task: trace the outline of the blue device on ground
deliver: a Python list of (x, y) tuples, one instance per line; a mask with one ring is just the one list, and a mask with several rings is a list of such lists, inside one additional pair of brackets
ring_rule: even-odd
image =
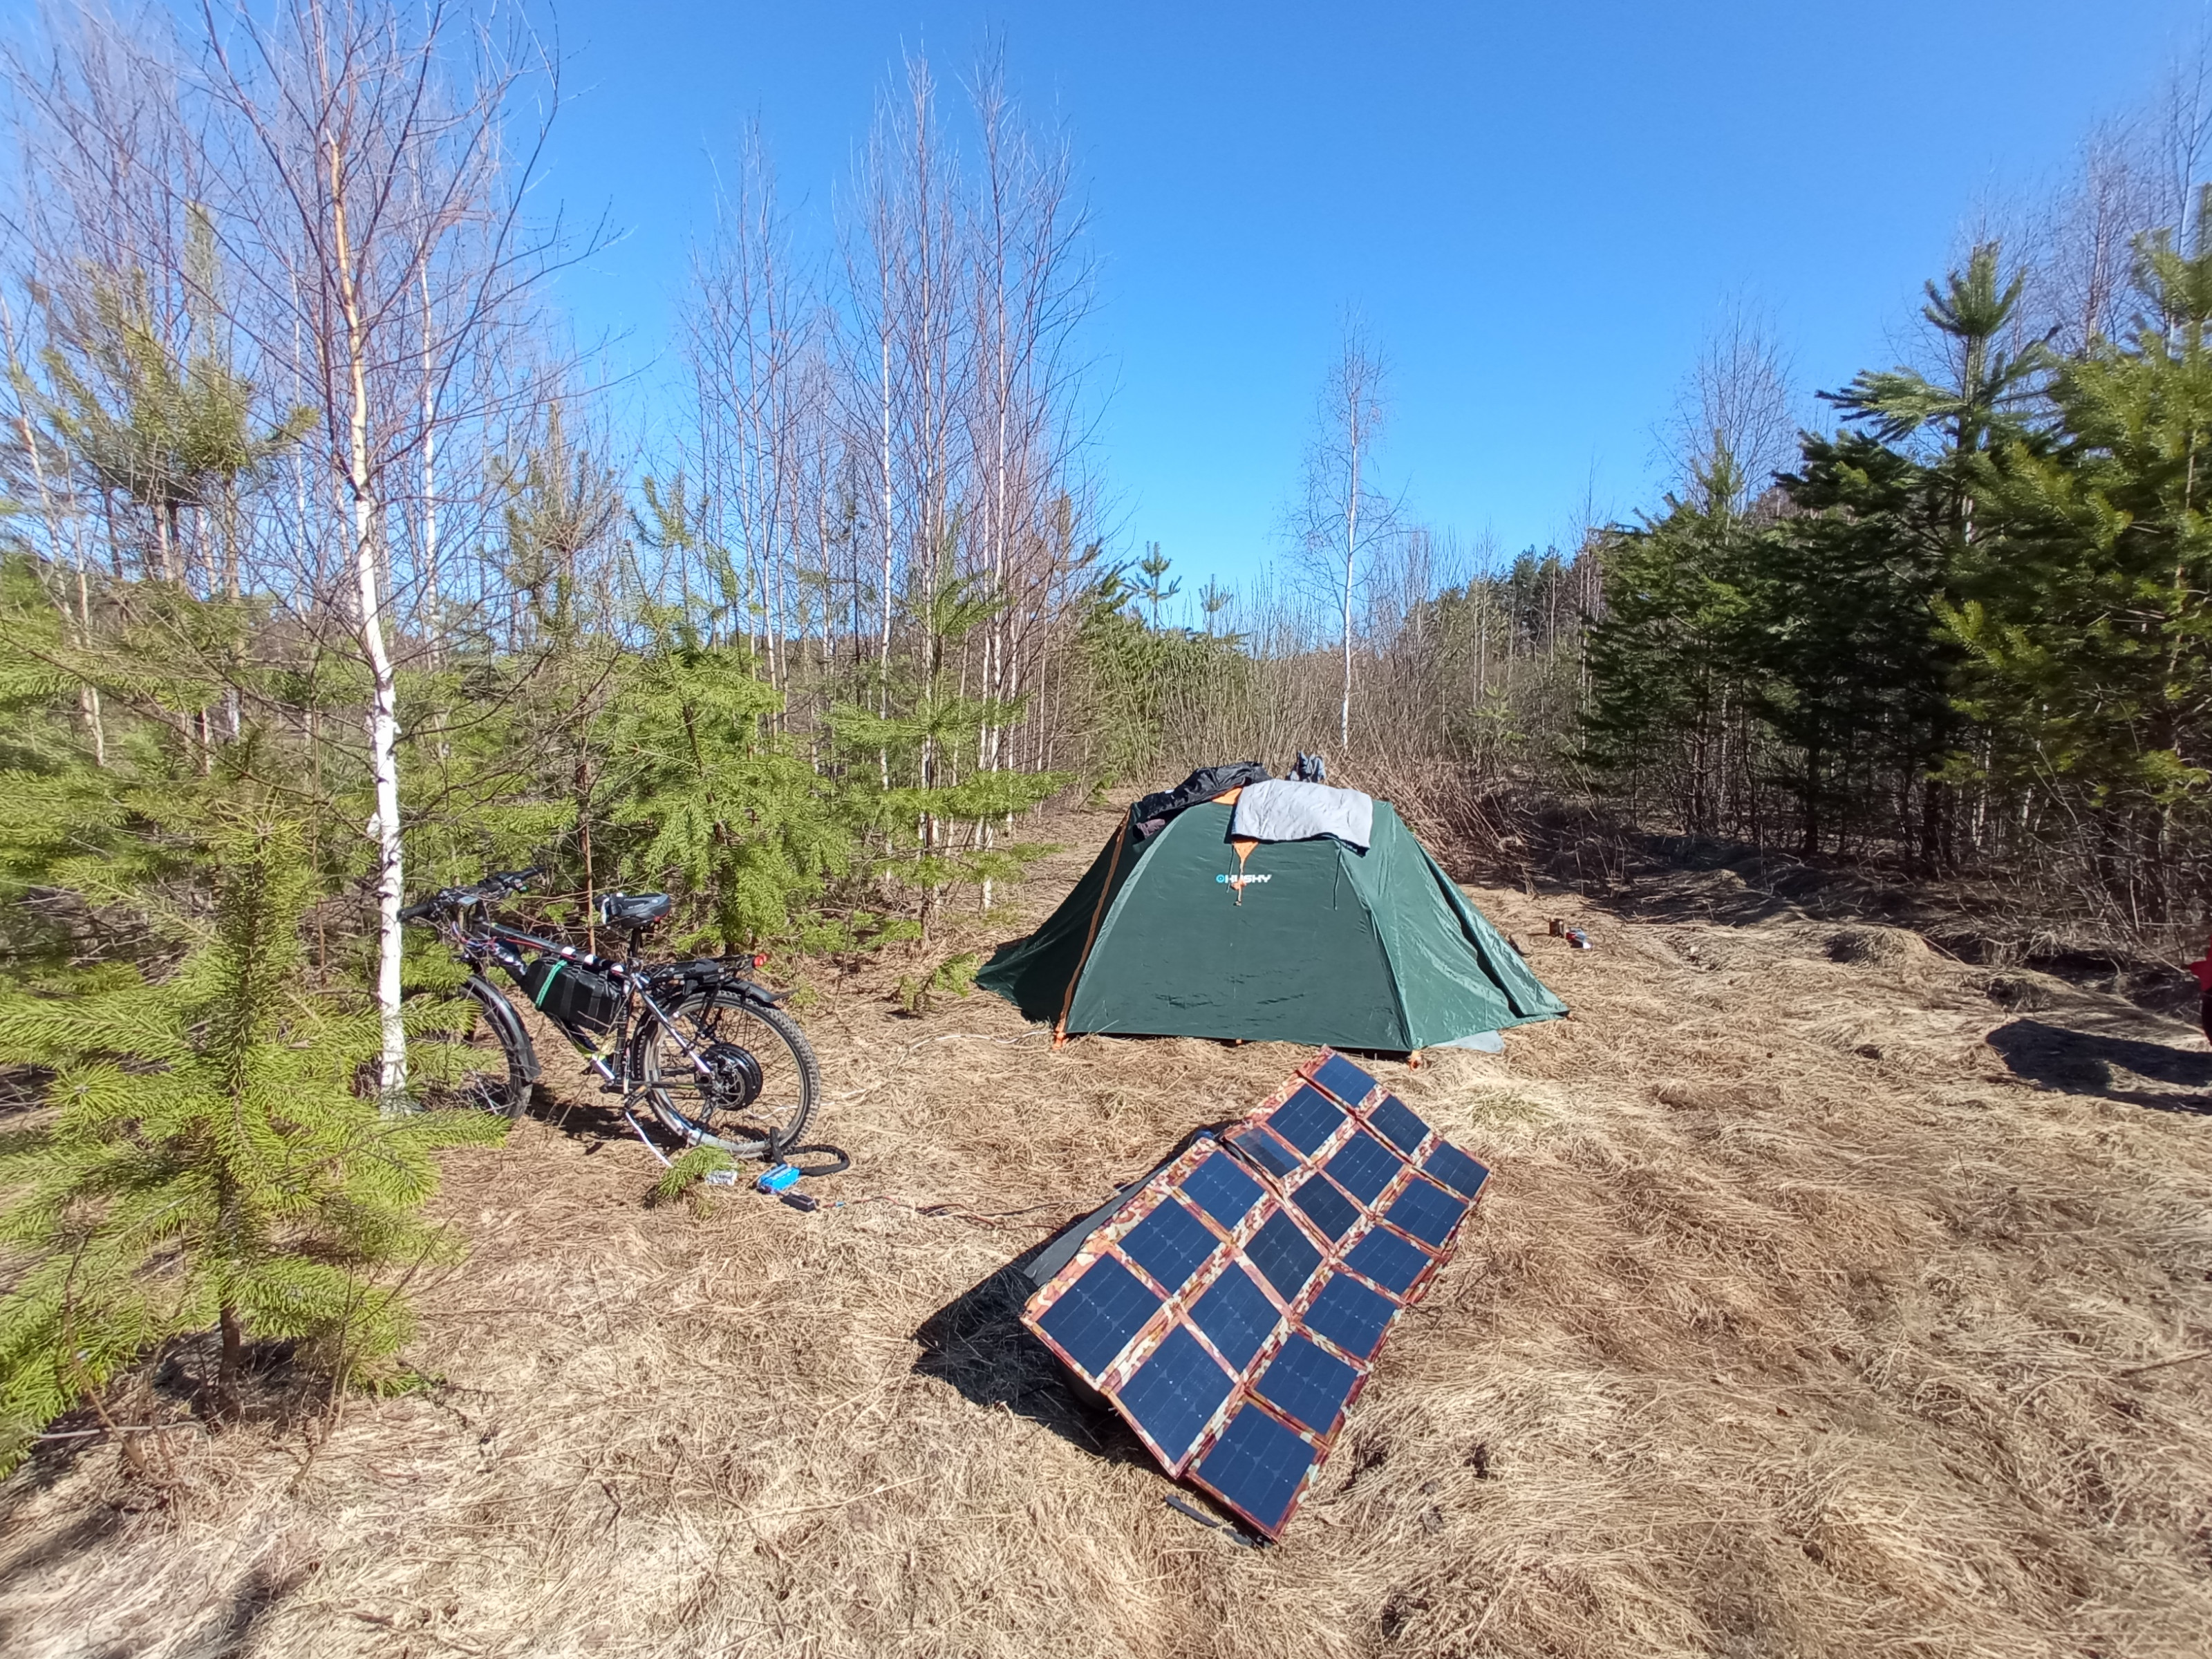
[(788, 1163), (780, 1163), (763, 1172), (756, 1182), (757, 1189), (764, 1194), (779, 1194), (793, 1186), (801, 1177), (801, 1170)]

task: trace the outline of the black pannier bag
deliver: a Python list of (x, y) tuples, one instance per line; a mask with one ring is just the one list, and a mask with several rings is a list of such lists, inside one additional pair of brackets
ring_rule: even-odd
[(607, 977), (558, 957), (541, 957), (528, 963), (516, 978), (534, 1005), (555, 1022), (577, 1047), (594, 1054), (601, 1051), (621, 1012), (623, 1000), (617, 987)]

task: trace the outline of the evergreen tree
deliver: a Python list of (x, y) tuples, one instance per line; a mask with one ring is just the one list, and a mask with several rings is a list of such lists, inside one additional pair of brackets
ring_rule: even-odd
[[(1956, 598), (1954, 570), (1978, 534), (1977, 495), (1984, 459), (1994, 448), (2032, 441), (2053, 360), (2044, 341), (2011, 345), (2027, 278), (2017, 270), (2007, 279), (1999, 242), (1975, 245), (1964, 268), (1927, 285), (1923, 316), (1942, 344), (1947, 373), (1938, 380), (1909, 368), (1862, 372), (1844, 392), (1821, 395), (1882, 444), (1901, 450), (1900, 461), (1884, 460), (1868, 447), (1824, 450), (1811, 439), (1792, 501), (1827, 516), (1824, 527), (1792, 540), (1815, 568), (1841, 559), (1833, 576), (1861, 596), (1869, 611), (1850, 620), (1872, 625), (1875, 635), (1857, 641), (1875, 654), (1868, 666), (1886, 685), (1873, 702), (1910, 701), (1914, 730), (1896, 755), (1906, 791), (1919, 787), (1918, 859), (1923, 871), (1948, 864), (1955, 829), (1947, 757), (1965, 738), (1950, 698), (1930, 694), (1955, 672), (1956, 655), (1936, 634), (1931, 607)], [(1860, 472), (1881, 501), (1852, 498)], [(1803, 773), (1808, 812), (1816, 810), (1817, 779)], [(1931, 611), (1924, 635), (1908, 618), (1916, 607)], [(1856, 516), (1869, 511), (1880, 523), (1855, 526)], [(1887, 625), (1902, 618), (1905, 633), (1893, 634)], [(1887, 556), (1879, 550), (1887, 531), (1892, 538)]]
[(632, 832), (622, 864), (628, 878), (643, 886), (674, 883), (686, 896), (695, 940), (713, 940), (730, 954), (749, 951), (765, 942), (792, 942), (801, 931), (806, 908), (852, 857), (851, 836), (827, 782), (787, 738), (771, 730), (770, 719), (782, 706), (782, 696), (757, 675), (748, 647), (703, 644), (686, 623), (666, 625), (658, 645), (631, 669), (605, 717), (604, 750), (617, 777), (611, 822)]
[(1611, 537), (1603, 552), (1604, 616), (1588, 637), (1592, 696), (1585, 721), (1585, 757), (1623, 789), (1632, 793), (1655, 776), (1671, 787), (1678, 821), (1693, 835), (1717, 832), (1731, 776), (1746, 763), (1741, 747), (1756, 687), (1759, 648), (1754, 632), (1759, 533), (1732, 504), (1738, 499), (1734, 462), (1723, 447), (1701, 471), (1692, 501), (1668, 496), (1663, 514)]
[[(1948, 696), (1957, 653), (1936, 638), (1935, 604), (1943, 596), (1954, 550), (1948, 496), (1941, 477), (1895, 447), (1864, 433), (1803, 436), (1802, 468), (1780, 480), (1792, 512), (1759, 539), (1755, 604), (1764, 688), (1759, 713), (1782, 744), (1782, 776), (1799, 804), (1801, 850), (1811, 856), (1849, 815), (1879, 808), (1893, 793), (1909, 799), (1917, 783), (1922, 799), (1923, 853), (1936, 826), (1933, 787), (1956, 730)], [(1893, 830), (1908, 845), (1911, 824), (1901, 801)]]
[(212, 1399), (217, 1413), (232, 1413), (247, 1336), (302, 1339), (306, 1354), (343, 1382), (368, 1372), (408, 1337), (410, 1320), (389, 1271), (452, 1256), (453, 1241), (418, 1213), (434, 1183), (434, 1146), (495, 1131), (499, 1121), (472, 1113), (386, 1118), (352, 1086), (361, 1061), (380, 1042), (373, 1013), (344, 1014), (301, 988), (299, 923), (313, 887), (297, 830), (233, 763), (216, 788), (198, 797), (141, 798), (149, 832), (185, 844), (210, 881), (206, 905), (149, 903), (149, 921), (184, 956), (161, 977), (119, 966), (63, 995), (12, 992), (0, 998), (0, 1059), (46, 1070), (48, 1121), (0, 1145), (0, 1240), (25, 1263), (0, 1301), (0, 1459), (20, 1456), (29, 1435), (164, 1339), (213, 1327), (221, 1334)]
[[(1968, 657), (1963, 706), (1990, 734), (1990, 773), (2001, 781), (2041, 789), (2060, 810), (2052, 830), (2086, 847), (2105, 891), (2130, 922), (2165, 922), (2199, 898), (2212, 775), (2212, 536), (2204, 514), (2212, 475), (2212, 250), (2200, 245), (2185, 256), (2162, 236), (2143, 246), (2141, 281), (2157, 309), (2130, 343), (2099, 343), (2058, 370), (2049, 392), (2055, 429), (2045, 441), (2017, 436), (1985, 459), (1974, 477), (1988, 501), (1985, 538), (1974, 544), (1961, 572), (1962, 602), (1943, 608), (1948, 629)], [(2183, 881), (2185, 853), (2197, 873)]]
[[(929, 592), (916, 619), (927, 646), (922, 660), (910, 669), (896, 665), (831, 711), (830, 725), (836, 750), (847, 763), (847, 805), (879, 848), (877, 873), (921, 895), (921, 930), (927, 939), (945, 888), (956, 882), (975, 884), (988, 896), (992, 884), (1015, 879), (1046, 848), (1031, 843), (999, 843), (993, 831), (1066, 786), (1066, 774), (988, 768), (982, 759), (984, 732), (1013, 724), (1020, 704), (969, 695), (961, 684), (957, 650), (968, 635), (991, 618), (1003, 602), (975, 577), (952, 576)], [(874, 788), (866, 782), (872, 763), (877, 774)]]

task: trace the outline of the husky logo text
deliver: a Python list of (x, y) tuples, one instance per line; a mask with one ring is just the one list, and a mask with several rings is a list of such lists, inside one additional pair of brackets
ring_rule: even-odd
[(1236, 874), (1220, 873), (1216, 876), (1216, 883), (1228, 885), (1239, 890), (1240, 897), (1242, 889), (1248, 884), (1266, 883), (1272, 878), (1270, 874)]

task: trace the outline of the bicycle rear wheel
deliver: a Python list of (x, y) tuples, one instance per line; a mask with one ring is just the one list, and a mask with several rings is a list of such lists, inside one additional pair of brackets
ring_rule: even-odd
[(494, 986), (472, 977), (450, 1001), (459, 1016), (448, 1026), (416, 1032), (412, 1065), (421, 1103), (431, 1109), (477, 1109), (519, 1119), (529, 1103), (538, 1071), (533, 1048), (513, 1010)]
[(818, 1067), (811, 1047), (796, 1023), (780, 1010), (725, 988), (692, 994), (671, 1012), (669, 1024), (649, 1017), (633, 1040), (632, 1074), (643, 1086), (653, 1110), (669, 1128), (695, 1144), (715, 1146), (741, 1158), (779, 1155), (803, 1135), (819, 1091)]

